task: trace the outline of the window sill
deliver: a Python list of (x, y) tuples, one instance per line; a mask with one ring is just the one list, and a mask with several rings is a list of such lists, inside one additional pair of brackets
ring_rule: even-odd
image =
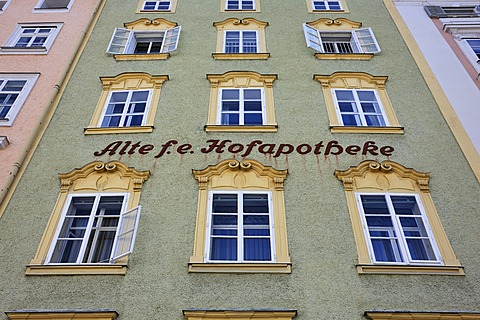
[(169, 10), (139, 10), (135, 13), (174, 13), (173, 11)]
[(291, 263), (189, 263), (189, 272), (192, 273), (282, 273), (291, 274)]
[(404, 128), (402, 127), (378, 127), (358, 126), (354, 127), (348, 126), (330, 126), (330, 129), (332, 133), (371, 133), (394, 134), (404, 134)]
[(113, 264), (111, 265), (28, 265), (25, 273), (27, 276), (32, 275), (125, 275), (127, 272), (127, 265), (121, 264)]
[(71, 10), (67, 7), (62, 7), (64, 8), (34, 8), (33, 14), (34, 13), (53, 13), (64, 12), (68, 12)]
[(276, 125), (272, 125), (250, 126), (244, 126), (240, 125), (236, 126), (220, 125), (205, 125), (205, 128), (204, 126), (206, 132), (277, 132), (278, 130), (278, 126)]
[(119, 61), (132, 60), (165, 60), (169, 58), (171, 54), (167, 53), (160, 53), (156, 54), (115, 54), (114, 56), (115, 60)]
[(428, 266), (396, 265), (357, 265), (356, 267), (359, 274), (418, 274), (441, 275), (450, 275), (463, 276), (465, 275), (463, 266)]
[(0, 136), (0, 150), (4, 149), (10, 144), (8, 140), (7, 136)]
[(149, 133), (153, 132), (154, 126), (142, 126), (136, 127), (138, 126), (134, 127), (115, 127), (103, 128), (93, 127), (85, 128), (84, 130), (84, 134), (86, 135), (107, 134), (128, 133)]
[(323, 60), (338, 60), (342, 59), (355, 60), (371, 60), (375, 54), (371, 53), (348, 53), (344, 54), (338, 53), (315, 53), (314, 55), (316, 59)]
[(271, 53), (212, 53), (212, 57), (217, 60), (265, 60), (269, 58), (270, 54)]
[(46, 47), (12, 47), (6, 46), (8, 47), (2, 46), (4, 47), (0, 47), (0, 52), (6, 54), (10, 53), (33, 54), (44, 54), (48, 53), (48, 51)]
[(349, 11), (345, 10), (312, 10), (311, 13), (349, 13)]

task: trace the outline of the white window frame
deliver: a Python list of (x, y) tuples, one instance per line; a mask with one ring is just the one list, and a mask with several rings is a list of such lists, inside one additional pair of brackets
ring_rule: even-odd
[[(163, 39), (160, 53), (168, 53), (176, 50), (177, 49), (181, 31), (181, 25), (176, 27), (163, 30), (150, 31), (138, 30), (134, 30), (123, 28), (116, 28), (112, 36), (108, 47), (106, 53), (111, 55), (122, 54), (134, 54), (135, 48), (137, 43), (135, 34), (140, 35), (145, 35), (150, 34), (153, 36), (162, 34)], [(115, 46), (118, 49), (114, 49)]]
[[(336, 2), (337, 2), (340, 7), (340, 9), (330, 9), (330, 7), (329, 2), (333, 2), (333, 1), (325, 0), (311, 0), (311, 5), (313, 10), (316, 11), (335, 11), (344, 10), (344, 9), (340, 0), (333, 0)], [(315, 2), (323, 2), (325, 5), (326, 9), (316, 9), (315, 6)]]
[[(43, 4), (47, 1), (50, 1), (48, 0), (39, 0), (35, 6), (34, 9), (34, 13), (41, 13), (60, 12), (69, 12), (75, 0), (66, 0), (69, 2), (68, 3), (65, 7), (55, 8), (42, 8)], [(49, 0), (51, 1), (53, 0)]]
[[(382, 51), (381, 50), (371, 28), (362, 28), (350, 30), (343, 30), (333, 31), (323, 30), (319, 30), (308, 25), (309, 24), (304, 23), (303, 25), (304, 33), (306, 41), (308, 47), (313, 49), (319, 53), (326, 53), (323, 47), (322, 37), (321, 33), (346, 33), (351, 32), (351, 37), (350, 41), (355, 45), (352, 45), (353, 53), (359, 53), (376, 54)], [(368, 32), (369, 36), (367, 36), (373, 40), (369, 45), (374, 45), (376, 50), (368, 50), (367, 45), (362, 44), (360, 40), (362, 37), (359, 35), (364, 31)]]
[(150, 109), (153, 93), (153, 89), (140, 89), (136, 90), (118, 90), (110, 91), (108, 95), (107, 100), (102, 111), (102, 114), (96, 127), (103, 128), (121, 128), (138, 127), (136, 126), (124, 125), (120, 125), (116, 127), (102, 127), (102, 123), (106, 115), (107, 109), (113, 94), (116, 93), (128, 92), (127, 99), (125, 102), (124, 108), (121, 115), (120, 124), (123, 123), (124, 119), (130, 114), (127, 113), (128, 109), (128, 105), (130, 104), (133, 93), (141, 91), (148, 91), (148, 96), (147, 98), (145, 110), (143, 114), (142, 122), (140, 126), (144, 126), (146, 122)]
[(0, 8), (0, 14), (2, 14), (7, 8), (11, 2), (13, 0), (3, 0), (1, 1), (0, 2), (0, 6), (3, 2), (3, 4)]
[[(150, 12), (171, 12), (173, 3), (173, 0), (143, 0), (143, 3), (141, 11)], [(169, 6), (167, 10), (163, 10), (157, 9), (160, 2), (169, 2)], [(156, 2), (156, 6), (155, 4), (156, 9), (152, 10), (145, 9), (146, 2)]]
[[(245, 113), (244, 108), (244, 98), (243, 90), (260, 90), (261, 95), (262, 115), (262, 125), (266, 125), (266, 112), (265, 93), (264, 88), (256, 87), (236, 88), (238, 87), (227, 87), (219, 89), (218, 103), (217, 120), (217, 125), (230, 126), (245, 126), (244, 121), (244, 117)], [(222, 94), (223, 90), (239, 90), (239, 112), (238, 110), (239, 118), (239, 125), (232, 125), (222, 124)], [(251, 112), (254, 113), (259, 113), (257, 112)], [(251, 126), (250, 124), (246, 126)]]
[[(373, 264), (398, 265), (443, 265), (443, 262), (431, 228), (422, 202), (418, 193), (365, 193), (359, 192), (355, 194), (359, 212), (361, 216), (362, 224), (370, 257)], [(376, 261), (372, 243), (370, 236), (365, 214), (361, 199), (362, 195), (384, 196), (386, 200), (394, 230), (397, 235), (399, 249), (405, 261), (385, 262), (387, 261)], [(399, 215), (396, 214), (391, 200), (391, 196), (411, 196), (415, 197), (425, 229), (427, 233), (431, 246), (437, 260), (413, 260), (410, 253), (400, 221)], [(405, 215), (409, 217), (413, 215)]]
[[(206, 227), (207, 228), (204, 261), (207, 263), (276, 263), (276, 258), (275, 251), (276, 253), (274, 234), (274, 221), (272, 197), (272, 191), (263, 191), (244, 190), (240, 191), (218, 190), (210, 191), (208, 197), (208, 213)], [(243, 194), (266, 194), (268, 197), (269, 223), (271, 260), (252, 261), (248, 260), (244, 261), (243, 230), (243, 219), (240, 219), (240, 215), (243, 215), (243, 203)], [(212, 219), (213, 195), (216, 194), (237, 194), (237, 216), (239, 217), (237, 220), (237, 260), (214, 260), (210, 259), (211, 238), (212, 226)]]
[[(129, 201), (129, 193), (84, 193), (79, 194), (69, 194), (64, 206), (62, 210), (62, 214), (49, 250), (47, 256), (45, 264), (54, 265), (61, 265), (98, 264), (102, 265), (107, 264), (113, 264), (117, 259), (130, 254), (133, 250), (133, 246), (135, 239), (140, 213), (140, 206), (131, 209), (127, 211), (126, 209)], [(114, 197), (117, 196), (123, 196), (123, 201), (120, 213), (114, 243), (113, 241), (112, 249), (109, 260), (105, 262), (87, 263), (82, 262), (87, 248), (95, 217), (99, 202), (102, 197)], [(89, 220), (82, 240), (82, 244), (75, 263), (50, 262), (52, 258), (61, 231), (72, 201), (75, 198), (80, 198), (84, 197), (95, 197), (94, 203), (91, 210)], [(120, 231), (124, 223), (125, 216), (129, 213), (134, 211), (137, 210), (137, 215), (135, 219), (133, 234), (131, 238), (131, 241), (127, 246), (119, 244)], [(130, 249), (119, 253), (119, 248), (126, 248)]]
[(390, 124), (387, 117), (379, 96), (377, 90), (371, 89), (358, 89), (338, 88), (334, 88), (330, 90), (334, 101), (338, 119), (340, 125), (345, 126), (351, 126), (349, 125), (345, 125), (343, 122), (342, 116), (336, 94), (334, 93), (337, 91), (351, 91), (353, 94), (356, 106), (357, 106), (358, 114), (360, 118), (361, 123), (353, 127), (384, 127), (384, 126), (369, 126), (365, 118), (365, 114), (362, 110), (359, 97), (357, 92), (362, 91), (369, 91), (374, 93), (376, 101), (380, 109), (383, 120), (385, 122), (385, 127), (389, 126)]
[[(47, 54), (49, 51), (60, 30), (64, 23), (23, 23), (17, 25), (15, 29), (2, 47), (0, 47), (0, 53), (5, 54)], [(47, 39), (43, 45), (38, 47), (15, 47), (16, 43), (18, 42), (21, 37), (24, 28), (53, 28), (52, 32), (49, 34)]]
[(238, 32), (239, 34), (239, 52), (237, 53), (245, 53), (244, 50), (243, 42), (244, 32), (253, 32), (255, 33), (256, 51), (254, 52), (247, 52), (250, 53), (259, 53), (259, 45), (260, 47), (259, 38), (259, 34), (257, 30), (226, 30), (224, 31), (223, 40), (223, 53), (226, 53), (227, 46), (226, 41), (227, 43), (227, 32)]
[[(252, 11), (256, 10), (256, 1), (258, 0), (238, 0), (239, 4), (237, 9), (230, 9), (228, 8), (229, 4), (229, 0), (225, 0), (225, 11)], [(253, 3), (253, 8), (251, 9), (245, 9), (243, 8), (244, 4), (242, 3), (245, 1), (252, 1)]]
[[(40, 74), (0, 74), (0, 80), (22, 80), (27, 81), (23, 88), (20, 92), (19, 95), (12, 106), (10, 110), (7, 114), (5, 119), (0, 119), (0, 126), (11, 126), (26, 100)], [(2, 89), (4, 84), (0, 85)], [(0, 88), (0, 93), (2, 92)]]

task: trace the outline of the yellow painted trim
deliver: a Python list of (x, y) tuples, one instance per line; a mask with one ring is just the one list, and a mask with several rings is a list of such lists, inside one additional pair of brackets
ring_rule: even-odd
[[(216, 52), (212, 55), (217, 55), (224, 52), (225, 31), (229, 31), (248, 30), (257, 31), (258, 35), (259, 53), (264, 53), (263, 58), (264, 59), (268, 58), (269, 54), (265, 57), (266, 49), (266, 44), (265, 29), (268, 25), (268, 22), (259, 21), (253, 18), (248, 18), (240, 19), (234, 18), (231, 18), (218, 22), (213, 23), (213, 26), (217, 28), (217, 37)], [(245, 59), (244, 57), (253, 56), (253, 54), (223, 54), (229, 59)], [(255, 58), (258, 59), (259, 55)]]
[(251, 320), (255, 319), (270, 320), (290, 320), (297, 315), (297, 310), (244, 310), (246, 311), (240, 310), (183, 310), (184, 317), (188, 320), (232, 320), (236, 319), (241, 320)]
[(343, 9), (344, 10), (314, 10), (312, 4), (312, 0), (306, 0), (307, 8), (308, 12), (311, 13), (350, 13), (350, 12), (347, 5), (345, 0), (337, 0), (340, 2)]
[[(189, 267), (189, 272), (226, 272), (230, 270), (241, 270), (232, 272), (255, 272), (258, 268), (258, 272), (282, 272), (287, 273), (291, 270), (288, 250), (284, 194), (283, 187), (287, 174), (287, 170), (279, 170), (266, 166), (255, 160), (244, 160), (240, 162), (234, 159), (227, 159), (215, 165), (211, 165), (202, 170), (192, 170), (195, 178), (199, 183), (197, 214), (193, 255), (190, 260)], [(275, 226), (274, 231), (275, 253), (276, 259), (275, 263), (261, 264), (250, 264), (246, 263), (236, 264), (230, 264), (204, 263), (205, 248), (208, 210), (208, 195), (211, 190), (254, 190), (271, 191), (272, 197), (273, 218)]]
[[(331, 90), (334, 89), (366, 89), (375, 90), (377, 93), (384, 111), (387, 120), (389, 124), (388, 127), (392, 127), (391, 131), (374, 129), (372, 126), (368, 132), (383, 133), (402, 133), (398, 128), (402, 128), (399, 123), (392, 104), (386, 92), (385, 85), (388, 77), (384, 76), (375, 76), (362, 72), (336, 72), (330, 75), (314, 75), (314, 80), (318, 81), (322, 85), (322, 89), (329, 118), (331, 131), (334, 132), (342, 132), (341, 130), (336, 128), (342, 127), (341, 122), (338, 116)], [(345, 132), (353, 133), (353, 130), (345, 129)], [(358, 131), (362, 131), (363, 127), (359, 127)]]
[[(123, 73), (113, 77), (100, 77), (102, 84), (102, 93), (96, 107), (89, 126), (85, 130), (85, 134), (129, 133), (138, 132), (138, 133), (153, 132), (155, 116), (159, 103), (162, 84), (169, 79), (168, 75), (151, 75), (147, 73), (137, 72), (130, 73)], [(104, 110), (107, 105), (109, 94), (115, 91), (123, 91), (126, 90), (154, 90), (148, 107), (148, 112), (145, 116), (145, 125), (136, 127), (128, 127), (106, 128), (100, 127), (101, 120)]]
[(232, 71), (221, 74), (208, 74), (207, 77), (211, 84), (209, 107), (207, 122), (205, 128), (213, 128), (213, 126), (220, 126), (217, 122), (217, 118), (219, 106), (219, 88), (264, 88), (265, 108), (265, 126), (277, 126), (275, 119), (273, 89), (273, 83), (277, 78), (277, 74), (267, 74), (263, 75), (256, 72), (248, 71)]
[(128, 29), (139, 31), (165, 30), (171, 28), (178, 26), (178, 24), (170, 21), (163, 18), (152, 19), (141, 18), (131, 22), (124, 23), (124, 26)]
[(318, 30), (329, 31), (351, 31), (360, 28), (363, 23), (350, 20), (346, 18), (338, 18), (334, 19), (328, 18), (320, 18), (314, 21), (308, 22), (307, 21), (307, 25), (311, 26)]
[(10, 311), (5, 312), (8, 320), (49, 320), (53, 319), (70, 320), (75, 320), (79, 319), (86, 320), (114, 320), (118, 318), (118, 313), (114, 311), (96, 311), (90, 312), (78, 311), (66, 312), (62, 311), (58, 312), (50, 311), (41, 312), (33, 311), (18, 312)]
[(236, 263), (220, 263), (189, 263), (189, 272), (194, 273), (291, 273), (291, 263), (270, 263), (266, 264)]
[(421, 51), (413, 36), (406, 25), (392, 0), (384, 0), (385, 5), (408, 47), (434, 98), (438, 106), (464, 154), (478, 181), (480, 181), (480, 156), (460, 121), (455, 111), (449, 101), (445, 93), (442, 89), (428, 63)]
[(84, 134), (87, 135), (108, 134), (129, 133), (149, 133), (153, 132), (154, 127), (152, 126), (133, 126), (129, 127), (115, 127), (101, 128), (103, 127), (85, 128), (84, 130)]
[(434, 312), (428, 311), (430, 312), (411, 312), (407, 311), (403, 312), (372, 311), (371, 311), (366, 311), (365, 316), (370, 320), (480, 320), (480, 313), (468, 312), (454, 312), (448, 311)]
[(165, 60), (169, 58), (170, 57), (170, 53), (158, 53), (154, 54), (116, 54), (112, 56), (118, 61), (133, 60), (141, 61), (156, 60)]
[(315, 58), (316, 58), (320, 60), (340, 60), (344, 59), (353, 60), (371, 60), (375, 54), (371, 53), (347, 53), (343, 54), (339, 53), (318, 53), (318, 52), (314, 54)]
[(255, 2), (255, 10), (226, 10), (226, 0), (222, 0), (220, 1), (221, 3), (220, 12), (248, 12), (246, 13), (250, 12), (254, 13), (255, 12), (260, 12), (260, 0), (254, 0)]
[[(408, 270), (413, 270), (417, 273), (421, 272), (432, 273), (437, 269), (437, 274), (463, 274), (463, 268), (455, 255), (442, 225), (430, 194), (429, 185), (430, 173), (422, 173), (410, 168), (405, 167), (393, 161), (384, 161), (380, 163), (373, 160), (367, 160), (362, 162), (357, 166), (352, 166), (346, 170), (336, 170), (335, 175), (343, 184), (351, 219), (353, 231), (358, 253), (358, 272), (363, 273), (373, 273), (377, 272), (392, 273), (404, 273)], [(401, 265), (389, 266), (378, 264), (374, 265), (370, 258), (367, 243), (355, 194), (357, 192), (386, 193), (404, 193), (419, 194), (425, 213), (443, 262), (443, 266), (418, 266), (416, 270), (412, 265)]]
[(125, 275), (127, 272), (127, 266), (125, 265), (111, 264), (113, 265), (28, 265), (25, 274), (34, 276), (47, 275), (89, 275), (93, 274), (98, 275)]
[(382, 265), (357, 265), (357, 270), (359, 274), (418, 274), (441, 275), (450, 275), (465, 276), (464, 268), (461, 266), (420, 266)]
[(62, 216), (62, 212), (67, 202), (69, 194), (76, 194), (98, 192), (112, 193), (119, 192), (130, 194), (126, 209), (130, 209), (138, 206), (143, 183), (148, 179), (150, 175), (149, 171), (137, 171), (136, 169), (129, 167), (118, 161), (113, 161), (106, 163), (98, 162), (92, 162), (79, 169), (75, 169), (66, 174), (59, 174), (61, 188), (58, 198), (48, 222), (36, 253), (30, 264), (27, 268), (27, 274), (31, 275), (38, 274), (53, 274), (57, 270), (64, 275), (66, 269), (70, 269), (72, 273), (81, 272), (92, 274), (107, 272), (117, 272), (121, 274), (124, 271), (119, 271), (113, 266), (122, 266), (128, 264), (128, 257), (121, 258), (115, 264), (102, 266), (96, 265), (69, 265), (65, 264), (59, 265), (45, 265), (46, 258), (49, 250), (52, 245), (57, 228)]
[(270, 53), (212, 53), (212, 57), (217, 60), (266, 60), (270, 57)]
[(274, 125), (252, 126), (238, 126), (218, 125), (206, 125), (205, 127), (205, 131), (208, 132), (277, 132), (278, 130), (278, 126)]
[(171, 13), (175, 13), (177, 4), (177, 0), (172, 0), (171, 9), (170, 11), (158, 11), (142, 10), (143, 5), (145, 1), (146, 0), (140, 0), (137, 6), (135, 13), (148, 13), (163, 14), (163, 13), (167, 14)]
[(397, 134), (404, 134), (404, 128), (402, 127), (378, 127), (358, 126), (354, 127), (340, 126), (331, 126), (330, 128), (332, 133), (374, 133)]

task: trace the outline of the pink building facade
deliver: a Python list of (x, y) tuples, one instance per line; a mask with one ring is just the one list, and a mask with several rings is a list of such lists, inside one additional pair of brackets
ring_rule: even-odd
[(15, 183), (15, 177), (22, 168), (29, 154), (36, 145), (36, 141), (42, 133), (42, 128), (48, 121), (48, 115), (55, 107), (62, 85), (67, 79), (68, 70), (81, 50), (85, 35), (96, 17), (95, 13), (101, 8), (102, 0), (9, 0), (0, 2), (0, 207), (5, 206), (7, 201), (6, 195), (10, 192)]

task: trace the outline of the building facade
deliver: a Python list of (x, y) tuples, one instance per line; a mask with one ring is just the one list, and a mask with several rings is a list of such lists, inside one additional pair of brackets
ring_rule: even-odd
[(0, 319), (283, 319), (480, 319), (480, 266), (476, 246), (480, 238), (476, 230), (479, 184), (400, 32), (389, 4), (368, 1), (182, 0), (163, 1), (107, 0), (41, 141), (6, 208), (0, 224)]
[(74, 58), (79, 50), (85, 34), (100, 4), (100, 0), (77, 1), (73, 0), (29, 0), (21, 1), (9, 0), (0, 2), (0, 159), (0, 207), (4, 208), (7, 203), (2, 201), (8, 193), (12, 193), (17, 182), (15, 178), (18, 172), (25, 169), (25, 159), (29, 158), (46, 123), (50, 110), (54, 104)]

